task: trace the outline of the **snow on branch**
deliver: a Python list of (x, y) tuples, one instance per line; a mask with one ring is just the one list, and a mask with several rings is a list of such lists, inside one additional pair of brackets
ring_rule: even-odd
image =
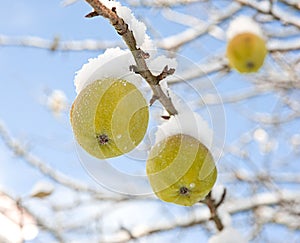
[[(206, 207), (194, 207), (190, 217), (187, 218), (183, 215), (179, 217), (174, 221), (153, 222), (148, 225), (141, 226), (137, 226), (130, 229), (121, 229), (115, 234), (111, 236), (107, 236), (102, 242), (125, 242), (132, 239), (136, 239), (156, 233), (167, 231), (180, 227), (184, 228), (189, 227), (196, 225), (205, 223), (211, 219), (211, 215), (210, 210)], [(221, 209), (231, 215), (255, 209), (263, 206), (284, 205), (294, 204), (296, 205), (300, 203), (300, 193), (292, 191), (279, 191), (277, 192), (270, 192), (258, 194), (246, 198), (236, 199), (233, 198), (224, 202)], [(287, 221), (281, 220), (282, 224)]]
[(219, 23), (229, 18), (241, 9), (241, 6), (235, 3), (229, 5), (226, 9), (221, 12), (216, 13), (214, 16), (218, 16), (215, 18), (207, 21), (207, 23), (200, 22), (200, 23), (177, 34), (170, 36), (158, 41), (157, 44), (158, 47), (163, 48), (169, 50), (177, 49), (183, 45), (188, 43), (203, 35), (207, 33)]
[(170, 77), (168, 80), (168, 84), (171, 84), (180, 82), (185, 81), (189, 81), (198, 78), (204, 77), (209, 74), (211, 74), (217, 72), (228, 71), (228, 64), (227, 60), (223, 57), (221, 56), (217, 56), (219, 57), (213, 57), (206, 61), (205, 64), (198, 64), (197, 63), (196, 68), (189, 68), (180, 72), (174, 77)]
[(299, 10), (300, 8), (300, 2), (297, 0), (279, 0), (279, 1), (284, 3), (296, 9), (297, 10)]
[[(55, 36), (52, 40), (34, 36), (20, 36), (16, 37), (4, 35), (0, 35), (0, 46), (6, 46), (27, 47), (31, 48), (44, 49), (52, 51), (97, 51), (115, 47), (118, 46), (122, 48), (126, 46), (122, 43), (117, 41), (99, 40), (90, 39), (82, 40), (75, 40), (65, 41)], [(184, 45), (209, 31), (210, 27), (205, 26), (203, 25), (200, 32), (197, 31), (198, 28), (196, 27), (191, 28), (172, 36), (166, 37), (162, 39), (158, 39), (154, 41), (158, 47), (168, 50), (176, 49), (178, 47)], [(268, 43), (268, 49), (270, 52), (283, 51), (281, 52), (287, 51), (300, 50), (300, 42), (299, 38), (291, 41), (287, 40), (270, 40)], [(214, 62), (215, 65), (219, 64)], [(211, 69), (208, 66), (207, 69)]]
[(124, 45), (120, 42), (110, 41), (102, 41), (104, 40), (99, 41), (90, 39), (84, 40), (77, 40), (63, 41), (58, 37), (54, 37), (52, 40), (34, 36), (25, 36), (15, 37), (3, 35), (0, 35), (0, 46), (12, 46), (29, 47), (41, 49), (47, 49), (51, 51), (82, 51), (87, 50), (91, 51), (102, 50), (113, 47), (118, 46), (122, 47)]
[(300, 18), (295, 15), (293, 15), (289, 12), (287, 12), (278, 7), (273, 4), (269, 3), (273, 1), (264, 1), (246, 0), (234, 0), (239, 3), (250, 7), (257, 10), (258, 12), (271, 15), (272, 16), (276, 19), (280, 20), (283, 24), (288, 24), (296, 26), (298, 28), (300, 28)]
[(268, 44), (268, 49), (270, 52), (283, 51), (281, 52), (288, 51), (299, 50), (300, 48), (300, 38), (296, 38), (298, 39), (288, 40), (270, 40)]

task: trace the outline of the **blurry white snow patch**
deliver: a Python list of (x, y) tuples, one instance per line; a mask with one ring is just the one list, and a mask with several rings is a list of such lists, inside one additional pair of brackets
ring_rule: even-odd
[(244, 33), (252, 33), (259, 36), (264, 39), (263, 31), (262, 30), (259, 24), (254, 21), (254, 20), (247, 16), (240, 16), (231, 21), (231, 22), (229, 26), (226, 35), (227, 33), (227, 39), (229, 40), (233, 38), (237, 35)]
[(257, 4), (260, 10), (266, 12), (268, 12), (270, 10), (271, 6), (271, 1), (267, 0), (263, 0), (265, 1), (259, 1)]
[(32, 224), (27, 224), (22, 227), (22, 238), (26, 241), (30, 241), (36, 238), (39, 232), (39, 230), (37, 226), (38, 225)]
[(64, 7), (75, 3), (76, 2), (80, 0), (65, 0), (61, 2), (62, 6), (64, 6)]
[(278, 149), (278, 141), (275, 139), (270, 139), (264, 143), (259, 144), (259, 148), (261, 152), (262, 153), (264, 154), (269, 153)]
[(225, 228), (220, 232), (213, 236), (209, 239), (208, 243), (247, 243), (248, 241), (235, 229), (231, 227), (226, 227), (228, 228)]
[(300, 147), (300, 134), (294, 134), (290, 139), (290, 141), (291, 145), (295, 148)]
[(255, 140), (260, 143), (265, 142), (267, 141), (269, 137), (267, 132), (263, 129), (261, 128), (259, 128), (255, 130), (253, 134), (253, 136), (254, 140)]
[(275, 209), (271, 208), (273, 207), (267, 206), (262, 206), (258, 207), (255, 211), (255, 214), (259, 216), (259, 220), (263, 222), (270, 222), (273, 218), (274, 212), (275, 214)]
[(268, 133), (263, 129), (261, 128), (259, 128), (254, 131), (253, 136), (254, 140), (258, 143), (261, 153), (268, 153), (277, 149), (278, 147), (278, 141), (274, 139), (269, 137)]
[(54, 190), (54, 185), (51, 183), (47, 181), (38, 181), (33, 187), (30, 193), (31, 198), (32, 197), (43, 198), (48, 196), (52, 194)]
[(68, 100), (65, 94), (62, 90), (54, 90), (47, 96), (46, 105), (52, 112), (56, 116), (62, 115), (60, 114), (68, 109)]
[(218, 26), (213, 26), (209, 29), (208, 33), (209, 31), (209, 34), (215, 38), (223, 41), (226, 40), (226, 34), (223, 29)]

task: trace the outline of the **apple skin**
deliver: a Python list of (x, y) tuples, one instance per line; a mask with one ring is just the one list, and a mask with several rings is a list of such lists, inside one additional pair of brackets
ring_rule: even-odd
[(217, 172), (213, 157), (208, 149), (197, 139), (191, 136), (183, 134), (179, 134), (170, 136), (158, 143), (151, 149), (146, 166), (146, 170), (149, 181), (152, 188), (157, 197), (164, 201), (186, 206), (191, 206), (205, 197), (211, 190), (217, 178)]
[(101, 159), (105, 159), (119, 156), (129, 152), (135, 148), (142, 140), (146, 132), (149, 119), (149, 112), (148, 105), (144, 97), (137, 87), (131, 83), (125, 80), (115, 79), (104, 79), (102, 80), (97, 80), (85, 87), (77, 96), (72, 106), (70, 114), (70, 120), (75, 138), (81, 147), (94, 157)]
[(251, 33), (241, 33), (233, 37), (229, 42), (227, 46), (226, 55), (229, 61), (230, 66), (234, 68), (241, 73), (246, 73), (257, 72), (262, 66), (264, 62), (267, 52), (266, 44), (264, 40), (259, 36), (255, 34)]

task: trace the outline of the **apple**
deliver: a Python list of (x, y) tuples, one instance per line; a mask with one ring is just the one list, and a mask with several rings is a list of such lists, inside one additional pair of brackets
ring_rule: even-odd
[(206, 196), (211, 190), (217, 178), (217, 172), (213, 157), (208, 148), (197, 139), (189, 135), (181, 134), (176, 134), (168, 137), (154, 145), (150, 152), (146, 165), (146, 171), (151, 186), (154, 192), (161, 200), (185, 206), (190, 206), (198, 202)]
[(77, 96), (72, 106), (70, 114), (70, 119), (75, 138), (82, 148), (95, 157), (102, 159), (110, 158), (122, 155), (134, 149), (141, 141), (146, 133), (149, 117), (149, 112), (148, 105), (143, 95), (135, 85), (125, 80), (119, 79), (111, 79), (96, 80), (84, 88)]
[(264, 62), (267, 52), (266, 43), (261, 37), (254, 33), (247, 32), (245, 33), (241, 33), (236, 35), (229, 40), (227, 47), (226, 54), (229, 61), (230, 66), (234, 68), (238, 71), (242, 73), (246, 73), (257, 72), (262, 66)]

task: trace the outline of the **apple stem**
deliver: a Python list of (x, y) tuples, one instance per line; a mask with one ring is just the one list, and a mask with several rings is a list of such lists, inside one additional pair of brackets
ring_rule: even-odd
[(210, 220), (214, 221), (215, 224), (217, 229), (221, 232), (224, 228), (224, 226), (218, 214), (217, 210), (220, 205), (224, 202), (226, 195), (226, 189), (225, 187), (221, 198), (219, 202), (216, 202), (213, 198), (210, 190), (209, 194), (205, 197), (205, 199), (200, 201), (200, 203), (203, 203), (207, 205), (210, 211), (211, 215)]

